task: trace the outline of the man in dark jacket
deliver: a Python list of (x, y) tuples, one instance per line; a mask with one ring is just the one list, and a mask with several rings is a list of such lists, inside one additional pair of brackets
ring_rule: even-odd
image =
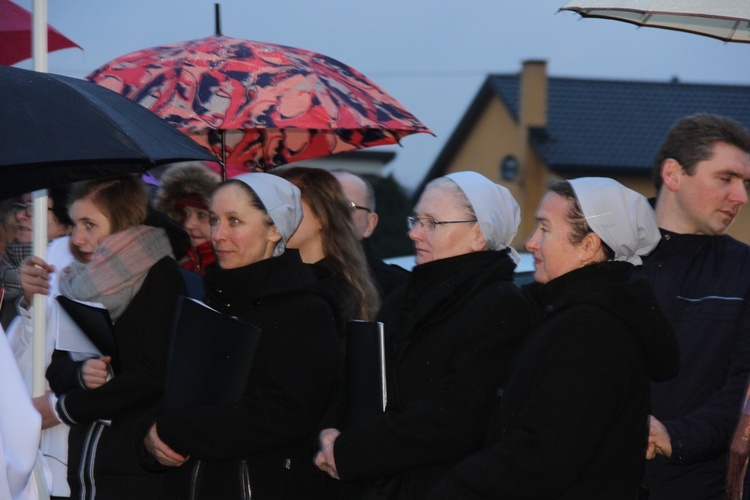
[(369, 239), (378, 224), (378, 214), (376, 213), (375, 196), (372, 186), (366, 179), (345, 170), (336, 170), (331, 172), (340, 183), (345, 196), (349, 202), (353, 211), (353, 221), (356, 236), (361, 242), (373, 277), (381, 297), (384, 298), (399, 286), (407, 281), (410, 273), (399, 266), (386, 263), (374, 255)]
[(654, 176), (657, 192), (655, 210), (662, 235), (660, 245), (644, 261), (643, 267), (635, 272), (634, 278), (645, 278), (652, 283), (655, 294), (676, 332), (681, 352), (681, 372), (672, 380), (652, 384), (652, 414), (644, 484), (650, 491), (649, 500), (674, 499), (688, 500), (723, 498), (729, 444), (736, 427), (750, 367), (750, 248), (725, 234), (728, 227), (748, 200), (746, 185), (750, 179), (750, 132), (734, 121), (714, 115), (698, 114), (681, 119), (672, 128), (656, 156)]

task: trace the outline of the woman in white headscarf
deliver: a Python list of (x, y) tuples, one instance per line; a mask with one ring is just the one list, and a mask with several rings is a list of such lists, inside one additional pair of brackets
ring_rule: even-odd
[(415, 208), (416, 215), (408, 219), (409, 235), (415, 245), (417, 264), (407, 284), (390, 295), (378, 318), (385, 323), (388, 355), (388, 403), (385, 413), (353, 424), (341, 432), (333, 428), (321, 432), (321, 449), (315, 463), (331, 475), (351, 484), (363, 498), (403, 499), (424, 499), (427, 493), (454, 464), (482, 446), (493, 405), (508, 376), (516, 349), (530, 328), (531, 312), (519, 289), (512, 282), (516, 253), (509, 246), (516, 233), (520, 219), (519, 208), (509, 191), (475, 172), (460, 172), (436, 179), (427, 186)]
[(658, 243), (660, 236), (653, 212), (643, 196), (608, 178), (582, 178), (569, 181), (552, 181), (536, 213), (537, 227), (525, 248), (534, 254), (537, 283), (524, 287), (538, 314), (537, 323), (517, 362), (504, 394), (494, 442), (453, 469), (431, 494), (430, 499), (637, 499), (645, 461), (650, 394), (649, 379), (662, 380), (675, 376), (679, 364), (676, 340), (646, 282), (627, 283), (629, 273)]
[(219, 185), (210, 201), (211, 237), (219, 267), (209, 266), (204, 277), (207, 305), (257, 326), (262, 330), (243, 398), (230, 406), (211, 405), (159, 416), (143, 441), (150, 456), (144, 461), (148, 466), (168, 468), (160, 499), (225, 499), (282, 500), (326, 499), (323, 488), (329, 479), (315, 474), (311, 461), (311, 450), (325, 406), (331, 395), (338, 370), (339, 342), (331, 301), (319, 285), (313, 270), (303, 263), (297, 250), (284, 248), (302, 219), (301, 195), (298, 188), (280, 177), (263, 173), (251, 173), (237, 176)]

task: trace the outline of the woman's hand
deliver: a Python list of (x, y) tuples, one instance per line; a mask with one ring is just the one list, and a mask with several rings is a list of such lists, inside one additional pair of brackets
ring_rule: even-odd
[(30, 256), (25, 259), (20, 268), (20, 276), (23, 293), (23, 298), (20, 305), (26, 309), (30, 307), (33, 295), (38, 293), (39, 294), (47, 295), (49, 291), (49, 286), (50, 274), (55, 271), (55, 267), (46, 263), (44, 260), (36, 256)]
[(162, 465), (170, 467), (177, 467), (183, 465), (190, 457), (184, 457), (173, 450), (159, 438), (156, 424), (153, 424), (150, 429), (144, 440), (144, 444), (148, 452)]
[(102, 386), (106, 382), (109, 375), (109, 365), (111, 361), (111, 356), (106, 356), (99, 358), (92, 358), (83, 362), (81, 376), (85, 388), (90, 389), (95, 389)]
[(319, 444), (320, 450), (316, 455), (314, 461), (315, 465), (321, 470), (328, 473), (331, 478), (339, 479), (333, 451), (335, 441), (341, 433), (336, 429), (330, 428), (322, 430), (319, 436)]

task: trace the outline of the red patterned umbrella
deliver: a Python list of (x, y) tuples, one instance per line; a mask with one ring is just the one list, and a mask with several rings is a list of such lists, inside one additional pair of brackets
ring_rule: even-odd
[[(10, 0), (0, 0), (0, 65), (9, 66), (32, 57), (32, 13)], [(67, 38), (54, 28), (48, 25), (48, 52), (54, 51), (66, 48), (79, 47), (76, 43)]]
[(373, 146), (398, 143), (402, 137), (419, 132), (432, 133), (399, 103), (377, 85), (354, 69), (325, 55), (297, 48), (214, 35), (206, 38), (146, 49), (117, 58), (89, 75), (88, 79), (124, 95), (148, 108), (210, 149), (227, 164), (254, 170), (265, 170), (287, 163)]

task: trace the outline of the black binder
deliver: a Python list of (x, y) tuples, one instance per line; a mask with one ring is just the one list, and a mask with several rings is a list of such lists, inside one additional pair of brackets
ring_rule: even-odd
[(203, 283), (203, 277), (199, 274), (195, 272), (180, 268), (181, 273), (186, 286), (187, 296), (188, 297), (200, 300), (204, 298), (205, 294)]
[(88, 304), (60, 295), (59, 294), (56, 298), (60, 305), (103, 355), (111, 356), (112, 360), (111, 364), (113, 369), (114, 373), (119, 373), (119, 361), (118, 350), (114, 332), (114, 326), (107, 309)]
[(252, 362), (261, 332), (260, 328), (232, 317), (223, 314), (192, 298), (181, 296), (178, 303), (172, 334), (164, 400), (164, 411), (169, 413), (205, 405), (226, 405), (243, 398)]
[(353, 320), (348, 322), (346, 326), (346, 347), (344, 393), (345, 397), (344, 416), (344, 428), (355, 422), (384, 411), (387, 401), (385, 366), (384, 332), (383, 323)]

